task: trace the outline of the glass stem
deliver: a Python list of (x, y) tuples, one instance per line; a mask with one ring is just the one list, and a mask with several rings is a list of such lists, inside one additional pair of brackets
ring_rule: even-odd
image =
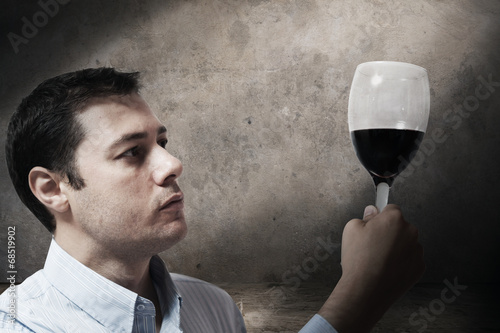
[(389, 192), (390, 186), (385, 182), (381, 182), (377, 185), (376, 192), (376, 206), (379, 212), (380, 212), (384, 209), (388, 202)]

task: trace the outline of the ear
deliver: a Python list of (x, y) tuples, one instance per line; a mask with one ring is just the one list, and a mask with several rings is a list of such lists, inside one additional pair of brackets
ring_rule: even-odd
[(69, 205), (68, 200), (64, 192), (61, 188), (61, 177), (57, 174), (45, 168), (37, 166), (32, 169), (29, 174), (29, 185), (32, 192), (38, 199), (41, 203), (51, 210), (62, 213), (69, 209)]

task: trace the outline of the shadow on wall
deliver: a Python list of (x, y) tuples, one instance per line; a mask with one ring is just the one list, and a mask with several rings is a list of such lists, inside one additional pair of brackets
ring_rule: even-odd
[[(0, 87), (0, 95), (18, 100), (31, 91), (39, 81), (59, 73), (70, 71), (87, 66), (103, 66), (108, 64), (93, 63), (89, 56), (115, 39), (118, 34), (148, 19), (149, 13), (168, 10), (175, 11), (183, 1), (146, 1), (142, 2), (130, 1), (125, 1), (114, 3), (105, 3), (95, 0), (81, 2), (65, 0), (44, 0), (29, 2), (21, 2), (13, 0), (8, 0), (1, 3), (0, 40), (0, 60), (2, 64), (2, 75)], [(61, 68), (61, 64), (67, 64), (68, 68)], [(68, 57), (62, 61), (61, 56)]]
[[(498, 57), (500, 24), (498, 20), (483, 23), (488, 27), (478, 40), (474, 40), (474, 47), (463, 54), (459, 67), (450, 69), (446, 74), (429, 59), (424, 66), (428, 68), (431, 82), (431, 117), (426, 135), (420, 147), (420, 151), (399, 180), (406, 183), (395, 188), (394, 195), (409, 203), (406, 213), (421, 218), (420, 235), (426, 251), (427, 271), (423, 281), (436, 282), (457, 277), (469, 283), (496, 283), (500, 277), (500, 265), (497, 259), (500, 254), (500, 246), (496, 240), (500, 234), (500, 226), (492, 221), (497, 219), (493, 208), (500, 199), (500, 176), (495, 167), (500, 161), (500, 137), (496, 128), (500, 120), (497, 110), (500, 105), (500, 61)], [(416, 206), (411, 204), (418, 195), (423, 197)], [(406, 182), (405, 176), (409, 176), (413, 185)], [(436, 39), (435, 43), (444, 42)]]

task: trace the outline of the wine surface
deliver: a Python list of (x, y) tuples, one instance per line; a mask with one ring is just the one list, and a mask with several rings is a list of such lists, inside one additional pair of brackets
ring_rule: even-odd
[(417, 151), (424, 134), (423, 132), (413, 130), (387, 129), (365, 129), (351, 132), (351, 138), (358, 158), (362, 164), (369, 172), (377, 185), (380, 181), (384, 181), (391, 185), (395, 177), (407, 166)]

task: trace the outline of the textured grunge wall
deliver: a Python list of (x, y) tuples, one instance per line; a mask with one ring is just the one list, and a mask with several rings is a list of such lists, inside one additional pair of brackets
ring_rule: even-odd
[(41, 80), (68, 71), (94, 66), (108, 66), (143, 72), (143, 95), (169, 128), (169, 150), (184, 163), (184, 173), (179, 182), (186, 195), (189, 235), (183, 242), (163, 255), (171, 270), (213, 281), (272, 281), (297, 284), (303, 281), (335, 281), (340, 273), (338, 245), (345, 222), (362, 214), (364, 206), (374, 202), (374, 190), (369, 175), (359, 164), (352, 148), (347, 127), (348, 96), (355, 67), (362, 62), (374, 60), (406, 61), (428, 69), (431, 87), (431, 115), (426, 141), (414, 164), (394, 185), (390, 201), (401, 205), (408, 220), (418, 226), (426, 253), (427, 269), (423, 282), (439, 282), (457, 277), (460, 283), (496, 282), (499, 278), (500, 222), (498, 217), (500, 132), (500, 0), (423, 0), (405, 1), (289, 0), (97, 1), (46, 0), (23, 2), (7, 0), (0, 5), (1, 80), (0, 91), (0, 281), (7, 279), (7, 227), (16, 226), (16, 268), (19, 282), (43, 266), (50, 236), (20, 203), (7, 175), (3, 149), (8, 118), (18, 104)]

